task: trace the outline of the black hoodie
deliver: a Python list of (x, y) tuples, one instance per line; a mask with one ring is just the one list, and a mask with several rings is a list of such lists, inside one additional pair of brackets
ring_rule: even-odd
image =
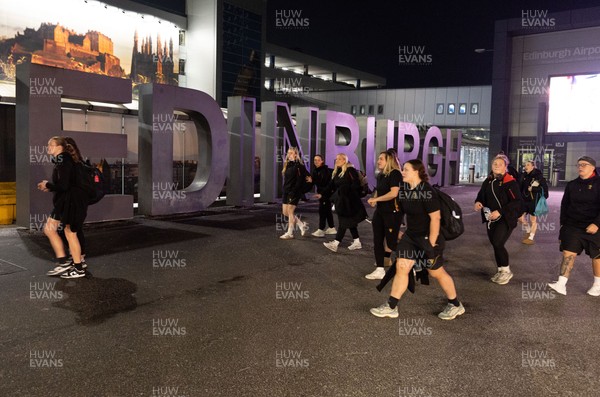
[(590, 178), (584, 180), (580, 177), (569, 182), (566, 187), (561, 204), (560, 224), (584, 229), (592, 223), (600, 228), (600, 177), (594, 172)]

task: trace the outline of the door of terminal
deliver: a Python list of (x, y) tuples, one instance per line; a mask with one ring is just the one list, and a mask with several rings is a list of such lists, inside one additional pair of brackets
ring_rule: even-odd
[(518, 159), (519, 171), (523, 171), (523, 165), (528, 161), (536, 161), (536, 167), (542, 171), (545, 179), (550, 180), (551, 169), (553, 169), (554, 149), (546, 149), (543, 153), (543, 165), (540, 157), (540, 153), (536, 153), (536, 150), (533, 148), (525, 148), (521, 149), (518, 149), (517, 157)]

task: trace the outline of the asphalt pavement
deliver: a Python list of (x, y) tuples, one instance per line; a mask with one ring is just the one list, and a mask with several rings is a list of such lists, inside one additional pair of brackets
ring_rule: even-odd
[[(359, 228), (363, 249), (350, 252), (349, 232), (335, 254), (321, 244), (330, 238), (300, 237), (285, 241), (277, 238), (284, 232), (278, 204), (257, 204), (251, 208), (215, 207), (197, 214), (164, 218), (136, 217), (132, 220), (86, 226), (88, 277), (69, 281), (44, 275), (53, 263), (50, 247), (44, 234), (10, 226), (0, 228), (0, 396), (371, 396), (402, 397), (455, 396), (597, 396), (600, 389), (599, 298), (585, 294), (593, 281), (590, 258), (578, 256), (566, 296), (556, 294), (544, 284), (557, 278), (560, 256), (557, 237), (561, 190), (550, 191), (550, 213), (541, 219), (535, 245), (522, 245), (522, 230), (516, 229), (508, 242), (514, 278), (504, 287), (488, 280), (497, 271), (484, 227), (472, 206), (478, 185), (445, 188), (463, 207), (466, 231), (459, 239), (447, 243), (445, 261), (467, 313), (449, 322), (437, 318), (447, 301), (434, 279), (429, 286), (417, 284), (415, 295), (408, 293), (399, 301), (399, 319), (375, 318), (368, 310), (386, 301), (389, 286), (380, 294), (375, 288), (376, 283), (363, 277), (374, 269), (371, 225), (364, 221)], [(298, 211), (314, 231), (319, 217), (315, 200), (300, 204)]]

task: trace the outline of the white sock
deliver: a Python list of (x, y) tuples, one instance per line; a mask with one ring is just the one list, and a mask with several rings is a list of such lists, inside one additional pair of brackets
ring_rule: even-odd
[(353, 240), (353, 243), (360, 243), (360, 242), (359, 238), (357, 238)]
[(503, 267), (499, 267), (499, 271), (502, 272), (508, 272), (506, 273), (510, 272), (510, 268), (509, 266), (505, 266)]
[(568, 280), (568, 278), (563, 276), (559, 276), (557, 283), (558, 284), (564, 286), (566, 286), (566, 284)]
[(596, 286), (600, 286), (600, 277), (596, 276), (594, 276), (594, 281), (593, 285)]
[(535, 235), (534, 233), (531, 233), (528, 238), (528, 239), (533, 240)]

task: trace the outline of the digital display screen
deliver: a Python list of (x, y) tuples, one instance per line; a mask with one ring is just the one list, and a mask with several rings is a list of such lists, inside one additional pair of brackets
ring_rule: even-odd
[(579, 74), (575, 75), (549, 77), (549, 98), (548, 121), (548, 133), (567, 133), (600, 132), (600, 74)]

